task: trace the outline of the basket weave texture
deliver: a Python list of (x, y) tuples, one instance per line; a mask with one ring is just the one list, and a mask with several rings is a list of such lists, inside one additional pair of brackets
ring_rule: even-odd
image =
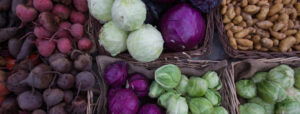
[(225, 89), (230, 91), (233, 92), (235, 98), (233, 98), (231, 99), (233, 104), (231, 104), (233, 109), (236, 113), (233, 114), (239, 114), (238, 111), (238, 105), (243, 103), (246, 100), (237, 96), (236, 90), (235, 83), (236, 82), (243, 79), (248, 79), (252, 77), (256, 72), (267, 71), (268, 71), (272, 68), (277, 66), (281, 64), (285, 64), (288, 65), (293, 68), (295, 67), (299, 67), (300, 65), (300, 58), (294, 57), (290, 58), (284, 58), (264, 59), (249, 59), (237, 62), (232, 63), (232, 64), (228, 69), (228, 70), (230, 77), (228, 77), (232, 83), (227, 83), (230, 84), (234, 84), (229, 87), (231, 88), (225, 88)]
[[(227, 68), (227, 61), (218, 61), (196, 60), (189, 60), (181, 61), (173, 60), (169, 60), (167, 61), (158, 61), (150, 63), (131, 62), (128, 62), (129, 66), (129, 74), (136, 72), (138, 72), (144, 74), (149, 80), (153, 80), (154, 76), (154, 71), (161, 66), (167, 64), (174, 64), (178, 66), (181, 70), (182, 74), (184, 74), (188, 76), (201, 76), (207, 72), (208, 71), (216, 71), (221, 80), (223, 84), (223, 88), (219, 91), (222, 97), (222, 106), (223, 106), (232, 114), (236, 113), (233, 107), (232, 106), (232, 100), (230, 100), (235, 98), (235, 96), (232, 96), (234, 92), (230, 91), (231, 89), (227, 90), (226, 88), (231, 88), (232, 85), (235, 85), (231, 82), (227, 81), (229, 77), (229, 74)], [(97, 56), (96, 59), (98, 67), (98, 71), (101, 77), (103, 78), (104, 71), (107, 65), (111, 64), (117, 61), (123, 61), (122, 59), (118, 59), (107, 56)], [(108, 86), (105, 83), (104, 79), (103, 81), (102, 79), (101, 84), (106, 86), (100, 86), (100, 91), (103, 93), (100, 96), (102, 100), (98, 103), (104, 108), (101, 108), (103, 113), (107, 113), (108, 111), (108, 105), (107, 101), (106, 96), (108, 90)], [(228, 83), (232, 83), (233, 84), (228, 84)]]
[[(213, 39), (214, 31), (214, 24), (213, 20), (214, 16), (213, 17), (214, 11), (212, 11), (205, 15), (206, 19), (206, 24), (207, 22), (206, 28), (204, 41), (196, 47), (196, 48), (189, 51), (177, 52), (173, 52), (165, 50), (163, 51), (158, 60), (178, 59), (191, 59), (191, 58), (203, 56), (210, 52), (210, 43)], [(94, 18), (91, 16), (89, 16), (89, 20), (88, 25), (90, 29), (88, 29), (88, 33), (92, 35), (93, 35), (93, 39), (94, 39), (97, 45), (98, 50), (100, 54), (104, 55), (111, 56), (104, 48), (99, 42), (99, 33), (102, 26), (102, 24)], [(118, 58), (121, 58), (125, 60), (132, 61), (137, 61), (133, 59), (127, 51), (115, 56)]]

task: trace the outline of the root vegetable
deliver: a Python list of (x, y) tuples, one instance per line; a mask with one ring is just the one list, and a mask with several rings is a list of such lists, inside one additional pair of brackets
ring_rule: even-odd
[(73, 25), (69, 22), (65, 21), (66, 22), (61, 22), (59, 25), (59, 29), (68, 29)]
[(2, 104), (0, 103), (1, 104), (1, 108), (0, 113), (3, 114), (17, 114), (18, 112), (17, 113), (18, 108), (18, 104), (16, 98), (12, 96), (8, 96), (10, 97), (6, 97), (2, 103)]
[(236, 39), (238, 45), (239, 44), (241, 46), (246, 47), (253, 48), (253, 41), (246, 39)]
[(72, 2), (72, 0), (53, 0), (53, 1), (64, 4), (65, 5), (70, 5)]
[(60, 53), (56, 53), (52, 54), (49, 58), (48, 61), (50, 64), (52, 60), (53, 61), (59, 58), (64, 58), (68, 57), (64, 54)]
[(242, 14), (241, 14), (243, 18), (246, 22), (248, 26), (252, 26), (254, 23), (254, 22), (251, 15), (248, 14), (243, 12)]
[(267, 38), (263, 38), (261, 41), (262, 46), (266, 48), (272, 48), (273, 46), (273, 41), (271, 39)]
[(11, 11), (12, 11), (15, 16), (16, 14), (16, 7), (20, 4), (25, 4), (26, 2), (26, 0), (10, 0), (12, 1), (11, 6)]
[(233, 5), (228, 5), (228, 9), (226, 13), (226, 17), (227, 15), (230, 20), (234, 18), (236, 15), (236, 13), (235, 13)]
[(64, 101), (67, 103), (71, 103), (73, 99), (73, 92), (71, 91), (64, 91)]
[(58, 104), (60, 105), (57, 105), (51, 108), (49, 112), (49, 114), (67, 114), (67, 113), (64, 108), (62, 104)]
[(5, 11), (9, 10), (9, 9), (11, 5), (11, 1), (13, 0), (1, 0), (0, 3), (0, 11), (3, 12), (1, 11)]
[(34, 35), (38, 38), (50, 38), (52, 35), (52, 33), (44, 28), (45, 27), (40, 26), (36, 26), (34, 29)]
[(54, 89), (49, 89), (51, 88), (47, 89), (43, 92), (43, 98), (48, 108), (49, 107), (53, 106), (59, 103), (63, 100), (64, 96), (64, 92), (61, 90), (56, 88)]
[(95, 80), (94, 76), (91, 72), (85, 71), (83, 71), (76, 75), (76, 88), (80, 91), (87, 91), (93, 88), (94, 84), (95, 84)]
[(79, 113), (77, 114), (85, 113), (87, 108), (87, 104), (86, 100), (81, 98), (82, 99), (78, 98), (76, 99), (78, 100), (74, 100), (72, 103), (73, 108), (74, 106), (73, 110), (74, 108), (73, 113)]
[(17, 61), (25, 59), (26, 57), (30, 55), (34, 47), (34, 44), (33, 44), (35, 37), (32, 35), (31, 35), (27, 37), (25, 41), (24, 41), (20, 51), (17, 56), (17, 58), (16, 56)]
[(52, 68), (56, 71), (64, 73), (69, 72), (72, 68), (72, 63), (66, 58), (61, 57), (61, 58), (54, 59), (53, 61), (50, 61), (50, 64)]
[(259, 21), (261, 22), (257, 22), (256, 25), (261, 28), (264, 29), (268, 29), (272, 27), (273, 25), (274, 24), (270, 21)]
[(32, 111), (33, 110), (38, 108), (42, 106), (42, 96), (39, 92), (35, 91), (34, 92), (30, 91), (27, 91), (19, 95), (17, 99), (19, 107), (24, 110)]
[(69, 30), (71, 34), (74, 38), (81, 38), (84, 34), (84, 30), (83, 25), (79, 24), (73, 24), (70, 28), (70, 30)]
[(40, 64), (38, 65), (32, 69), (28, 77), (24, 80), (22, 81), (32, 87), (40, 89), (48, 88), (53, 78), (53, 75), (48, 72), (52, 69), (50, 67), (44, 64)]
[(33, 111), (32, 114), (47, 114), (44, 110), (40, 109), (37, 109)]
[(89, 51), (92, 47), (93, 46), (92, 41), (87, 38), (82, 38), (84, 39), (80, 39), (78, 42), (78, 48), (83, 51)]
[(242, 22), (243, 21), (243, 17), (239, 15), (240, 16), (236, 16), (233, 20), (233, 23), (236, 24), (238, 24)]
[(86, 22), (86, 18), (84, 14), (80, 12), (72, 11), (70, 18), (71, 22), (74, 23), (84, 24)]
[(53, 4), (51, 0), (33, 0), (33, 4), (34, 8), (35, 8), (39, 11), (41, 12), (45, 12), (49, 11), (53, 8)]
[(280, 22), (276, 23), (273, 27), (273, 31), (277, 32), (278, 31), (284, 28), (285, 26), (284, 22)]
[(243, 30), (243, 27), (239, 26), (234, 26), (231, 28), (232, 32), (237, 33), (235, 32), (239, 32)]
[(274, 15), (269, 18), (269, 21), (273, 22), (277, 20), (279, 17), (279, 15), (277, 14)]
[(296, 38), (294, 37), (287, 37), (287, 38), (282, 40), (279, 45), (279, 50), (282, 52), (287, 52), (296, 42)]
[(57, 47), (60, 52), (63, 53), (67, 54), (71, 52), (72, 48), (72, 43), (70, 39), (68, 38), (60, 38), (57, 42)]
[(23, 42), (20, 40), (16, 38), (11, 38), (8, 42), (8, 48), (10, 55), (11, 55), (16, 58), (21, 49), (22, 45)]
[(49, 56), (54, 52), (55, 48), (55, 43), (52, 41), (46, 40), (42, 40), (37, 43), (37, 48), (39, 52), (42, 56), (47, 57)]
[(260, 11), (260, 7), (259, 7), (255, 5), (249, 5), (245, 7), (244, 10), (246, 13), (251, 14), (255, 14)]
[(88, 5), (87, 0), (73, 0), (73, 4), (78, 11), (83, 12), (87, 12), (88, 10)]
[(296, 40), (296, 44), (299, 44), (300, 42), (300, 31), (298, 31), (295, 36)]
[(293, 29), (289, 29), (291, 30), (288, 30), (284, 33), (288, 36), (293, 35), (297, 33), (297, 30)]
[(58, 16), (59, 17), (64, 20), (68, 19), (71, 13), (71, 12), (69, 8), (65, 6), (60, 4), (56, 4), (53, 9), (52, 12), (53, 14)]
[(69, 89), (73, 87), (75, 82), (74, 76), (71, 74), (64, 74), (60, 75), (57, 81), (57, 84), (59, 88), (64, 89), (64, 90)]
[(22, 21), (22, 25), (20, 26), (22, 26), (27, 23), (33, 21), (37, 16), (37, 12), (34, 8), (25, 6), (26, 5), (19, 4), (16, 8), (16, 14), (20, 19)]
[(29, 89), (29, 87), (22, 83), (20, 83), (28, 77), (28, 73), (26, 71), (20, 70), (18, 71), (17, 72), (10, 75), (7, 79), (7, 82), (6, 80), (8, 90), (14, 92), (15, 94), (19, 94)]
[(79, 55), (75, 61), (74, 62), (74, 68), (78, 70), (83, 71), (91, 70), (92, 68), (92, 58), (91, 56), (87, 54), (82, 54), (84, 55)]
[(233, 49), (237, 49), (237, 44), (235, 39), (231, 37), (229, 39), (229, 43)]
[(273, 31), (270, 31), (271, 35), (275, 38), (279, 40), (281, 40), (285, 38), (286, 38), (286, 34)]
[(58, 23), (59, 23), (58, 21), (52, 13), (47, 12), (43, 12), (39, 14), (38, 22), (47, 30), (51, 32), (54, 32), (58, 30)]
[(18, 30), (18, 28), (16, 27), (10, 27), (8, 28), (4, 28), (0, 29), (0, 34), (1, 38), (0, 39), (0, 43), (7, 41), (8, 39), (13, 37), (13, 36), (17, 34)]
[(236, 33), (235, 36), (237, 38), (243, 38), (248, 35), (251, 31), (252, 30), (248, 28), (246, 29), (245, 29), (241, 31)]
[(283, 4), (279, 3), (277, 3), (275, 4), (270, 7), (270, 12), (269, 10), (268, 16), (272, 16), (277, 13), (283, 9)]

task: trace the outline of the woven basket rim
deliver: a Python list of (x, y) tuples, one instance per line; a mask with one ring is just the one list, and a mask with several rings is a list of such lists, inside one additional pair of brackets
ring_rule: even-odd
[[(206, 14), (206, 27), (205, 36), (203, 42), (200, 44), (198, 45), (201, 46), (197, 48), (189, 51), (177, 52), (167, 52), (163, 51), (159, 58), (156, 60), (162, 60), (177, 59), (175, 60), (184, 59), (190, 59), (192, 58), (204, 56), (210, 53), (211, 45), (210, 45), (213, 39), (214, 33), (214, 10), (217, 10), (215, 9)], [(105, 51), (104, 47), (101, 46), (99, 42), (98, 44), (98, 34), (101, 28), (102, 27), (94, 27), (98, 25), (99, 25), (103, 26), (97, 20), (90, 15), (89, 18), (88, 28), (94, 28), (87, 31), (91, 34), (94, 34), (93, 37), (97, 45), (99, 53), (104, 55), (111, 56), (108, 52)], [(128, 52), (127, 50), (125, 53), (118, 54), (116, 57), (124, 59), (130, 61), (136, 61), (136, 60), (132, 58)]]
[(220, 3), (215, 11), (214, 17), (216, 22), (218, 35), (219, 35), (219, 39), (220, 39), (223, 46), (226, 54), (230, 57), (232, 58), (247, 59), (255, 59), (266, 58), (270, 58), (287, 57), (300, 56), (300, 51), (284, 52), (273, 52), (269, 51), (267, 52), (259, 51), (255, 50), (249, 51), (236, 50), (232, 48), (229, 44), (229, 39), (227, 35), (226, 34), (226, 30), (224, 29), (224, 25), (222, 20), (222, 16), (220, 12), (222, 6)]

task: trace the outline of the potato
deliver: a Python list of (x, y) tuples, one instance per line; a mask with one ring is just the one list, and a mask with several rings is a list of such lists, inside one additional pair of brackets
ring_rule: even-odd
[(242, 15), (243, 18), (246, 22), (248, 26), (252, 26), (254, 23), (251, 15), (248, 14), (243, 12)]
[(227, 36), (229, 37), (233, 37), (233, 32), (231, 30), (227, 30)]
[(262, 47), (260, 43), (256, 44), (255, 44), (254, 48), (257, 50), (260, 50)]
[(300, 13), (300, 2), (297, 2), (295, 5), (295, 7), (298, 13)]
[(241, 3), (241, 7), (246, 7), (248, 4), (248, 0), (242, 0)]
[(279, 40), (275, 39), (273, 39), (273, 45), (275, 46), (279, 46)]
[(227, 30), (231, 29), (232, 26), (233, 28), (234, 24), (233, 23), (229, 23), (225, 25), (225, 30)]
[(279, 16), (279, 21), (285, 22), (284, 23), (284, 24), (288, 24), (289, 18), (288, 14), (284, 13)]
[(232, 28), (231, 26), (231, 31), (234, 33), (239, 32), (243, 30), (243, 27), (239, 26), (233, 26)]
[(291, 20), (289, 20), (288, 23), (288, 28), (294, 28), (294, 26), (295, 26), (293, 21)]
[(239, 32), (238, 32), (234, 35), (236, 39), (237, 38), (243, 38), (248, 35), (249, 35), (249, 34), (251, 31), (252, 30), (248, 28), (243, 30)]
[(283, 9), (283, 4), (279, 3), (275, 3), (277, 4), (272, 5), (268, 14), (268, 16), (273, 16), (274, 15)]
[(258, 28), (256, 28), (256, 34), (260, 35), (260, 36), (269, 38), (270, 37), (270, 33), (262, 29)]
[(236, 39), (238, 45), (242, 45), (240, 46), (246, 47), (253, 48), (253, 41), (246, 39)]
[(271, 39), (267, 38), (263, 38), (262, 40), (261, 38), (261, 43), (263, 47), (268, 48), (274, 47), (273, 46), (273, 41)]
[(236, 15), (240, 15), (241, 13), (241, 8), (239, 6), (235, 8)]
[(278, 31), (284, 28), (285, 26), (284, 22), (281, 21), (277, 23), (273, 26), (273, 31), (277, 32)]
[(223, 6), (227, 5), (226, 4), (226, 0), (223, 0), (221, 4)]
[(296, 38), (291, 36), (290, 37), (286, 37), (288, 38), (282, 40), (279, 45), (279, 50), (282, 52), (287, 52), (296, 42)]
[(273, 37), (279, 40), (281, 40), (285, 38), (286, 38), (286, 34), (278, 32), (273, 31), (271, 30), (270, 32)]
[(258, 3), (259, 0), (249, 0), (249, 4), (254, 5), (257, 3)]
[(268, 29), (272, 27), (273, 25), (274, 24), (270, 21), (266, 20), (267, 21), (261, 21), (256, 23), (257, 26), (263, 29)]
[(265, 52), (270, 50), (267, 48), (262, 47), (259, 51), (264, 51)]
[(242, 27), (247, 27), (247, 23), (244, 21), (243, 21), (238, 25)]
[(229, 43), (233, 49), (237, 49), (237, 42), (236, 41), (233, 37), (229, 37)]
[(263, 6), (260, 11), (256, 16), (257, 19), (261, 21), (266, 19), (267, 16), (269, 11), (269, 6)]
[(245, 51), (251, 49), (248, 47), (238, 46), (238, 49), (241, 50)]
[(300, 42), (300, 31), (298, 31), (295, 36), (296, 38), (296, 44), (299, 44)]
[(281, 2), (285, 5), (289, 4), (291, 1), (292, 0), (284, 0)]
[(232, 4), (230, 4), (229, 6), (228, 4), (228, 9), (226, 13), (226, 15), (227, 15), (229, 19), (233, 19), (236, 15), (235, 10), (234, 12), (234, 8)]
[(269, 6), (270, 5), (268, 1), (269, 0), (261, 0), (256, 4), (259, 6)]
[(238, 24), (242, 22), (243, 21), (243, 17), (239, 15), (240, 16), (236, 16), (233, 20), (233, 23), (236, 24)]
[(252, 37), (252, 41), (256, 44), (260, 43), (261, 37), (258, 35), (256, 35)]
[(229, 23), (231, 22), (231, 18), (230, 20), (229, 17), (226, 15), (224, 15), (223, 19), (223, 23), (226, 23), (224, 24)]
[(291, 30), (287, 30), (285, 33), (287, 36), (296, 34), (297, 32), (297, 30), (293, 29), (289, 29)]
[(227, 8), (227, 6), (223, 6), (221, 10), (221, 14), (223, 15), (226, 14), (228, 6)]
[(271, 16), (268, 20), (273, 22), (276, 21), (278, 21), (276, 20), (280, 17), (279, 16), (278, 14)]
[(255, 5), (249, 5), (245, 7), (244, 10), (246, 13), (251, 14), (255, 14), (259, 12), (260, 11), (260, 7), (259, 7)]

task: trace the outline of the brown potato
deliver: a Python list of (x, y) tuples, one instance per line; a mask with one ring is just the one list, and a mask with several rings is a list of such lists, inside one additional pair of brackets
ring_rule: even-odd
[(233, 19), (236, 15), (236, 14), (234, 10), (234, 8), (232, 4), (229, 4), (228, 7), (228, 11), (227, 9), (226, 15), (227, 15), (229, 19)]
[(231, 29), (232, 26), (233, 28), (234, 24), (233, 23), (229, 23), (225, 25), (225, 30), (227, 30)]
[(272, 16), (269, 18), (269, 21), (273, 21), (271, 22), (277, 21), (277, 20), (279, 17), (279, 15), (277, 14)]
[(249, 49), (253, 48), (253, 41), (252, 41), (248, 39), (236, 39), (238, 45), (245, 47), (249, 47)]
[(279, 40), (275, 39), (273, 39), (273, 45), (275, 46), (279, 46)]
[(260, 7), (259, 7), (255, 5), (249, 5), (244, 8), (244, 12), (248, 13), (249, 14), (255, 14), (259, 12), (260, 11)]
[(268, 14), (269, 10), (269, 6), (263, 6), (260, 11), (256, 16), (257, 19), (263, 21), (261, 20), (265, 20)]
[(273, 26), (272, 30), (276, 32), (284, 28), (285, 26), (284, 22), (281, 21), (277, 23)]
[(242, 22), (243, 21), (243, 17), (239, 15), (240, 16), (236, 16), (233, 21), (234, 24), (238, 24)]
[(241, 3), (241, 7), (246, 7), (248, 4), (248, 0), (242, 0)]
[(256, 44), (255, 44), (254, 48), (257, 50), (260, 50), (262, 47), (260, 43)]
[(277, 4), (272, 5), (268, 14), (268, 16), (273, 16), (274, 15), (283, 9), (283, 4), (279, 3), (275, 3)]
[(239, 26), (235, 26), (231, 27), (232, 32), (234, 33), (239, 32), (243, 30), (243, 27)]
[(296, 44), (299, 44), (300, 42), (300, 31), (298, 31), (295, 36), (296, 40)]
[(284, 33), (288, 36), (293, 35), (297, 33), (297, 30), (293, 29), (289, 29), (291, 30), (288, 30)]
[(273, 41), (271, 39), (267, 38), (263, 38), (262, 40), (261, 38), (261, 43), (263, 47), (268, 48), (274, 47), (273, 46)]
[(270, 5), (268, 1), (269, 0), (261, 0), (256, 4), (259, 6), (269, 6)]
[(252, 30), (248, 28), (246, 29), (245, 29), (239, 32), (235, 33), (235, 38), (243, 38), (248, 35), (249, 35), (249, 34), (251, 31)]
[(285, 38), (286, 38), (286, 34), (278, 32), (273, 31), (271, 30), (270, 32), (273, 37), (279, 40), (281, 40)]
[(256, 23), (257, 26), (262, 29), (268, 29), (272, 27), (273, 25), (274, 24), (270, 21), (266, 20), (267, 21), (261, 21)]
[(260, 43), (261, 37), (259, 35), (255, 35), (252, 37), (252, 41), (256, 44)]
[(231, 30), (227, 30), (227, 36), (229, 37), (233, 37), (233, 32)]
[(296, 38), (294, 37), (287, 37), (287, 38), (282, 40), (279, 45), (279, 50), (282, 52), (287, 52), (296, 42)]
[(223, 15), (226, 14), (228, 6), (227, 8), (227, 6), (223, 6), (221, 10), (221, 14)]
[(229, 42), (230, 46), (234, 49), (239, 49), (237, 47), (237, 43), (235, 39), (233, 37), (229, 37)]
[(231, 18), (230, 20), (229, 17), (226, 15), (224, 15), (223, 19), (223, 23), (226, 23), (224, 24), (229, 23), (231, 22)]
[(258, 28), (256, 28), (256, 34), (260, 35), (260, 36), (269, 38), (270, 37), (270, 33), (262, 29)]
[(254, 22), (251, 15), (243, 12), (242, 15), (243, 18), (246, 22), (248, 26), (252, 26), (254, 23)]

